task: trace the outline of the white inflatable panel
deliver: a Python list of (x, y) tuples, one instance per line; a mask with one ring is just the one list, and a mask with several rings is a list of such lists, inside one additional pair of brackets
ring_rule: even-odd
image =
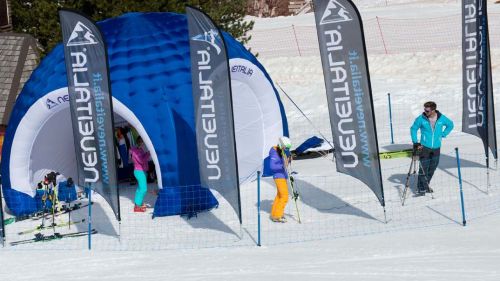
[[(51, 171), (58, 171), (66, 177), (76, 177), (77, 168), (75, 158), (75, 153), (67, 88), (60, 88), (49, 93), (33, 104), (20, 122), (14, 136), (9, 166), (11, 187), (18, 191), (34, 197), (37, 182), (43, 179), (44, 175)], [(136, 116), (121, 102), (113, 97), (113, 107), (114, 113), (119, 115), (137, 130), (151, 154), (157, 174), (161, 174), (158, 159), (150, 138)], [(159, 177), (158, 181), (159, 187), (163, 186)]]
[(268, 155), (269, 150), (272, 146), (277, 144), (279, 138), (283, 133), (283, 127), (281, 114), (278, 99), (274, 90), (273, 86), (258, 67), (249, 61), (244, 59), (236, 58), (230, 60), (230, 68), (234, 109), (235, 126), (240, 182), (253, 179), (257, 170), (262, 170), (263, 161)]

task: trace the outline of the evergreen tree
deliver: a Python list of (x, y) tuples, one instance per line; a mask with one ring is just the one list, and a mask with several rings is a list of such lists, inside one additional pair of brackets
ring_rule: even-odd
[(156, 0), (152, 1), (132, 0), (20, 0), (11, 0), (12, 12), (12, 19), (15, 32), (29, 33), (38, 40), (43, 54), (47, 53), (58, 43), (62, 41), (61, 30), (59, 25), (58, 8), (66, 8), (78, 10), (90, 17), (95, 21), (99, 21), (105, 19), (118, 16), (128, 12), (170, 12), (185, 13), (185, 5), (188, 4), (199, 8), (208, 14), (221, 29), (229, 33), (243, 44), (247, 43), (251, 39), (246, 33), (253, 28), (253, 21), (245, 21), (243, 18), (246, 11), (246, 0)]

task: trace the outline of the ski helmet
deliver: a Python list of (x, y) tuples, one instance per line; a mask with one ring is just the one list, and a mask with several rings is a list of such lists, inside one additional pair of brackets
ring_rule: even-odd
[(290, 149), (292, 145), (291, 141), (288, 137), (284, 136), (279, 138), (279, 145), (281, 149)]

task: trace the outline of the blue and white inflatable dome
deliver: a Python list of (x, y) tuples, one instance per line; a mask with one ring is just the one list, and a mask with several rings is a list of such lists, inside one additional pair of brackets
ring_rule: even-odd
[[(155, 206), (155, 216), (180, 214), (207, 210), (217, 205), (217, 201), (209, 190), (199, 186), (199, 176), (194, 127), (194, 109), (191, 90), (191, 78), (188, 28), (185, 15), (170, 13), (131, 13), (98, 23), (107, 43), (115, 119), (124, 120), (134, 127), (143, 139), (152, 156), (161, 190)], [(68, 98), (66, 73), (62, 45), (58, 45), (42, 62), (25, 85), (14, 106), (6, 132), (3, 146), (1, 167), (3, 192), (7, 206), (14, 215), (28, 214), (37, 210), (35, 201), (36, 185), (49, 171), (57, 171), (68, 177), (76, 177), (75, 152)], [(264, 68), (243, 46), (228, 34), (224, 34), (230, 59), (238, 159), (240, 182), (250, 178), (260, 169), (270, 147), (283, 135), (288, 135), (286, 120), (279, 96)]]

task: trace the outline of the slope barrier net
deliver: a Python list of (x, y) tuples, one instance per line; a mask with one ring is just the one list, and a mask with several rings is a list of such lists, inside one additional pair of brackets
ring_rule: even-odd
[[(500, 177), (495, 161), (487, 171), (483, 154), (460, 153), (461, 165), (462, 188), (460, 188), (455, 150), (443, 149), (437, 169), (430, 183), (433, 192), (418, 197), (417, 188), (418, 167), (413, 173), (410, 169), (411, 157), (382, 160), (382, 168), (385, 199), (385, 210), (370, 189), (355, 179), (335, 172), (332, 154), (320, 155), (292, 162), (296, 189), (300, 195), (296, 203), (291, 197), (285, 209), (286, 223), (275, 223), (269, 218), (276, 191), (273, 179), (268, 177), (260, 179), (260, 202), (258, 198), (258, 180), (251, 181), (241, 186), (242, 224), (229, 204), (215, 192), (213, 192), (219, 203), (218, 207), (208, 211), (189, 215), (152, 218), (152, 208), (143, 213), (133, 213), (133, 202), (134, 186), (122, 186), (121, 208), (122, 219), (119, 225), (109, 207), (96, 193), (92, 197), (92, 227), (95, 231), (91, 237), (92, 250), (161, 250), (243, 246), (268, 245), (362, 235), (450, 224), (462, 227), (463, 221), (461, 199), (461, 189), (463, 194), (465, 220), (470, 221), (499, 211), (500, 201), (500, 192), (498, 184)], [(88, 229), (88, 199), (82, 198), (73, 202), (82, 206), (70, 213), (56, 214), (54, 220), (49, 212), (44, 219), (30, 219), (6, 224), (6, 246), (1, 250), (35, 249), (54, 250), (68, 249), (79, 250), (87, 249), (89, 244), (88, 237), (85, 233)], [(33, 242), (38, 232), (49, 238), (58, 232), (62, 236), (46, 241)], [(148, 193), (145, 202), (154, 202), (154, 194)], [(72, 237), (66, 233), (81, 233)], [(44, 225), (44, 229), (38, 229), (39, 225)]]
[[(393, 18), (379, 17), (363, 19), (365, 39), (368, 55), (385, 54), (392, 54), (457, 50), (461, 50), (461, 17), (460, 10), (457, 10), (457, 14), (430, 18)], [(314, 19), (311, 15), (309, 23), (256, 30), (249, 33), (252, 37), (248, 45), (253, 53), (258, 54), (258, 58), (294, 57), (309, 56), (319, 56), (319, 49)], [(489, 12), (490, 43), (492, 47), (500, 45), (500, 32), (496, 32), (500, 27), (500, 14)]]

